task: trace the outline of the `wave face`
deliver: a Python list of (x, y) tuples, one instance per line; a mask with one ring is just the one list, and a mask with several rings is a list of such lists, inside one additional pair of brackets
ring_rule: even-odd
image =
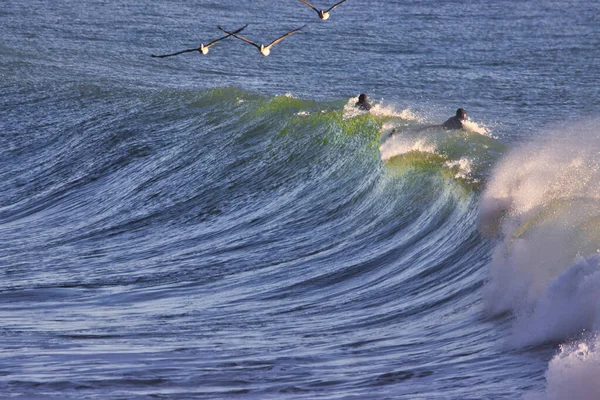
[[(402, 169), (381, 161), (382, 132), (385, 124), (421, 124), (394, 114), (347, 116), (344, 111), (345, 100), (322, 103), (285, 96), (266, 97), (227, 87), (205, 91), (167, 90), (161, 92), (121, 90), (109, 92), (98, 87), (78, 85), (64, 90), (59, 97), (32, 99), (40, 110), (29, 126), (15, 130), (7, 146), (2, 146), (2, 157), (11, 162), (1, 173), (0, 210), (3, 264), (1, 288), (4, 352), (2, 359), (2, 391), (30, 395), (104, 397), (108, 395), (185, 397), (272, 396), (313, 397), (407, 395), (416, 391), (431, 399), (467, 395), (471, 391), (459, 377), (461, 368), (482, 368), (500, 354), (498, 349), (478, 349), (490, 329), (475, 312), (490, 246), (476, 231), (478, 189), (465, 180), (455, 179), (446, 165), (404, 161)], [(483, 386), (488, 393), (502, 393), (512, 389)]]
[[(3, 266), (0, 293), (5, 349), (0, 366), (3, 392), (66, 398), (126, 396), (143, 397), (286, 397), (303, 398), (351, 396), (412, 398), (415, 392), (424, 398), (513, 397), (560, 399), (577, 391), (584, 400), (597, 393), (599, 308), (600, 278), (600, 206), (597, 121), (568, 127), (510, 151), (495, 138), (472, 131), (444, 131), (406, 110), (377, 106), (372, 113), (357, 113), (351, 106), (356, 99), (320, 102), (297, 99), (290, 95), (269, 97), (226, 86), (205, 91), (107, 89), (78, 83), (48, 98), (27, 92), (26, 101), (14, 109), (14, 117), (30, 112), (30, 124), (16, 126), (3, 140), (2, 158), (9, 161), (1, 172), (0, 221)], [(533, 392), (527, 377), (534, 370), (540, 377), (546, 369), (546, 390)], [(494, 385), (494, 379), (518, 380), (522, 385)], [(542, 355), (533, 367), (528, 350)], [(465, 378), (463, 369), (484, 371)]]

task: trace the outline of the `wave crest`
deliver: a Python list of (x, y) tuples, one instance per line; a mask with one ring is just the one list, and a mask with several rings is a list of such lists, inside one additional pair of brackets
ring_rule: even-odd
[[(514, 315), (510, 344), (520, 347), (573, 339), (585, 332), (597, 332), (600, 328), (600, 187), (600, 136), (597, 121), (587, 123), (550, 133), (544, 143), (531, 143), (513, 152), (499, 165), (482, 198), (479, 211), (479, 224), (481, 232), (498, 238), (490, 266), (490, 276), (484, 292), (484, 310), (491, 315), (509, 312)], [(566, 398), (593, 399), (600, 391), (596, 378), (600, 369), (597, 339), (592, 347), (582, 342), (577, 347), (563, 346), (560, 353), (552, 361), (547, 372), (547, 391), (543, 394), (530, 394), (527, 398), (562, 399)]]
[[(547, 290), (552, 281), (568, 270), (578, 256), (584, 256), (596, 253), (600, 247), (600, 230), (597, 223), (600, 219), (600, 163), (598, 159), (600, 139), (594, 126), (585, 125), (573, 129), (568, 136), (556, 137), (540, 144), (530, 144), (513, 152), (498, 167), (484, 194), (480, 204), (479, 223), (481, 231), (489, 235), (498, 234), (501, 239), (493, 254), (490, 279), (486, 289), (485, 304), (487, 312), (494, 314), (510, 311), (520, 313), (524, 308), (529, 309), (536, 304)], [(536, 341), (532, 338), (523, 342)]]

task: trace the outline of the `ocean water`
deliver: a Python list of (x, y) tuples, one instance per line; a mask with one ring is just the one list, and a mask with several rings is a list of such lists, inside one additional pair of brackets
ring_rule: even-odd
[[(299, 1), (196, 1), (142, 2), (7, 0), (0, 7), (0, 286), (0, 399), (600, 399), (600, 71), (600, 3), (593, 1), (348, 1), (336, 8), (327, 22)], [(149, 56), (197, 47), (223, 35), (215, 26), (234, 29), (248, 24), (242, 35), (263, 44), (304, 24), (303, 30), (274, 46), (268, 58), (235, 37), (218, 42), (205, 57), (197, 52), (161, 59)], [(462, 106), (470, 117), (464, 131), (444, 131), (437, 127)], [(360, 92), (369, 94), (374, 108), (364, 113), (353, 106)]]

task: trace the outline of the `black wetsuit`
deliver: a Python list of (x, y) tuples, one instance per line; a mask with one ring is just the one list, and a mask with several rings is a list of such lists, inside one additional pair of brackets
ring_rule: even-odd
[(360, 101), (355, 104), (355, 106), (358, 108), (363, 111), (368, 111), (371, 109), (371, 105), (367, 102), (360, 102)]
[(457, 116), (453, 116), (441, 125), (445, 129), (451, 130), (458, 129), (463, 129), (464, 127), (462, 120)]

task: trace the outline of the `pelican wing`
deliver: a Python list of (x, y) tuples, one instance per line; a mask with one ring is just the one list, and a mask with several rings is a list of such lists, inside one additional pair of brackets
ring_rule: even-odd
[(162, 55), (156, 55), (152, 54), (151, 56), (157, 58), (162, 58), (174, 56), (184, 53), (191, 52), (199, 51), (199, 48), (194, 48), (196, 49), (188, 49), (180, 51), (175, 53)]
[(245, 38), (241, 36), (239, 36), (232, 32), (230, 32), (224, 29), (220, 26), (217, 28), (228, 34), (237, 38), (254, 46), (260, 49), (260, 46), (250, 40)]
[[(335, 4), (327, 10), (326, 11), (326, 12), (330, 12), (331, 11), (346, 1), (348, 0), (343, 0), (339, 1), (339, 2)], [(304, 0), (299, 0), (302, 1)]]
[(232, 32), (227, 34), (227, 35), (220, 38), (214, 40), (207, 44), (205, 47), (206, 48), (210, 47), (216, 43), (229, 37), (240, 32), (245, 29), (248, 25), (246, 25)]
[(289, 36), (290, 36), (295, 33), (304, 28), (307, 25), (304, 25), (287, 33), (281, 36), (273, 41), (267, 46), (265, 47), (269, 48), (277, 44), (284, 39)]
[(308, 6), (314, 10), (318, 13), (319, 13), (319, 10), (314, 6), (312, 4), (305, 0), (298, 0), (300, 1)]

